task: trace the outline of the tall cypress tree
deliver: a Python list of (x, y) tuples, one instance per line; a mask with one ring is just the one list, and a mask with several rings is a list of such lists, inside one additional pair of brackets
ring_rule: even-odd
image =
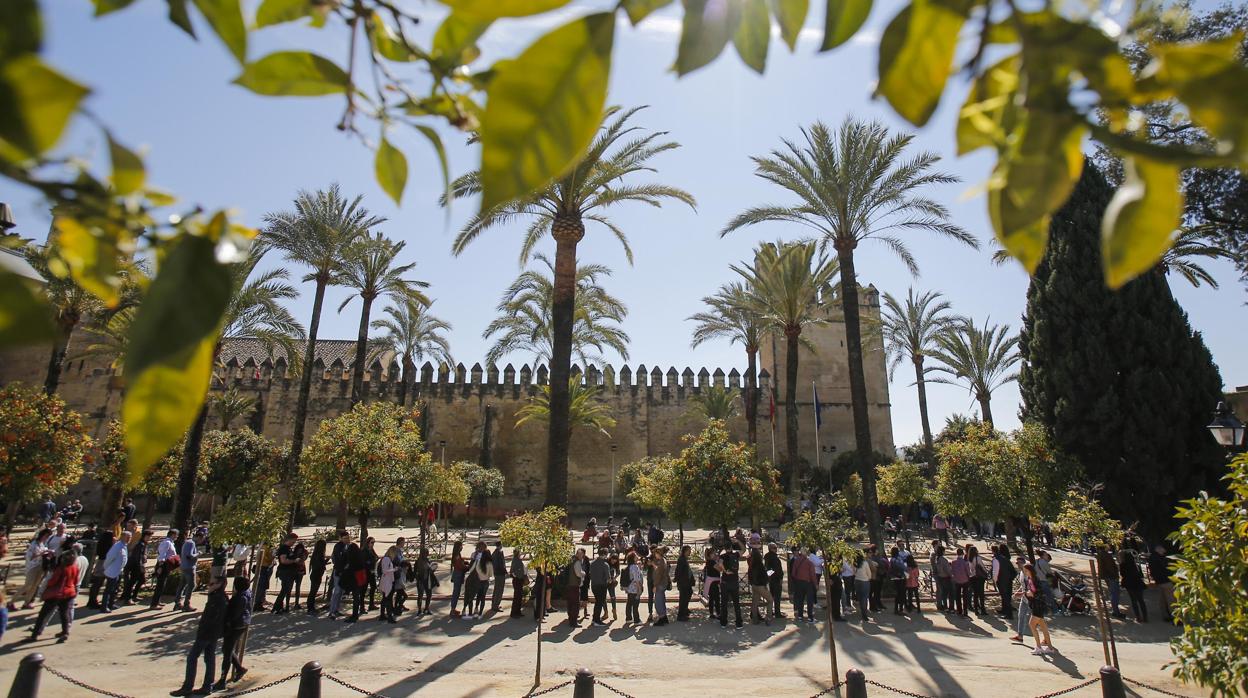
[(1106, 287), (1101, 270), (1100, 221), (1114, 190), (1090, 161), (1073, 193), (1052, 219), (1048, 251), (1030, 282), (1020, 348), (1024, 361), (1019, 380), (1025, 418), (1043, 423), (1057, 447), (1080, 464), (1087, 478), (1106, 485), (1104, 497), (1108, 510), (1127, 523), (1139, 521), (1141, 533), (1157, 537), (1173, 529), (1175, 504), (1203, 489), (1217, 489), (1225, 458), (1205, 427), (1221, 392), (1221, 378), (1200, 335), (1192, 331), (1187, 316), (1171, 294), (1169, 284), (1161, 270), (1147, 273), (1114, 292)]

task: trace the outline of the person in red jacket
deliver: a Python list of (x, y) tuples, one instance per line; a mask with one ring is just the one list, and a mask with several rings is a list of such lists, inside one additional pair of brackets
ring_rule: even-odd
[(46, 585), (43, 596), (44, 604), (40, 610), (29, 641), (36, 641), (50, 619), (54, 610), (60, 613), (61, 632), (56, 635), (60, 643), (67, 641), (70, 627), (70, 606), (77, 595), (79, 578), (76, 555), (71, 552), (61, 554)]

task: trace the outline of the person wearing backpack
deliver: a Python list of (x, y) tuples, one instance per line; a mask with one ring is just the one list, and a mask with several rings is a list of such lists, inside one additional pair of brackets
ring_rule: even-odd
[(893, 547), (891, 551), (892, 556), (889, 561), (889, 568), (888, 577), (891, 582), (895, 596), (894, 603), (894, 615), (903, 615), (906, 594), (905, 589), (907, 567), (903, 555), (898, 547)]
[(640, 624), (639, 610), (640, 596), (642, 589), (642, 582), (643, 574), (638, 562), (637, 552), (629, 552), (626, 558), (626, 563), (621, 573), (620, 583), (627, 596), (626, 605), (626, 624), (630, 622)]

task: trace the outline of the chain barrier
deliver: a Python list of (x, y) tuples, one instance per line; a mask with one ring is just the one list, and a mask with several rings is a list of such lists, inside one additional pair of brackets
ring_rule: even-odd
[(125, 694), (116, 693), (95, 687), (86, 683), (71, 677), (45, 664), (43, 670), (71, 684), (88, 691), (94, 693), (112, 698), (134, 698)]
[(265, 684), (240, 691), (234, 691), (223, 694), (223, 698), (233, 698), (265, 690), (289, 681), (300, 678), (301, 673), (295, 673), (280, 679), (275, 680)]
[(612, 686), (600, 680), (595, 678), (595, 683), (623, 698), (635, 698), (635, 697)]
[(1100, 682), (1100, 677), (1089, 679), (1079, 684), (1065, 689), (1037, 696), (1034, 698), (1053, 698), (1070, 693)]
[(810, 697), (813, 698), (822, 698), (822, 696), (828, 695), (832, 693), (841, 687), (845, 685), (845, 682), (839, 681), (831, 686), (823, 690), (818, 693)]
[(569, 680), (562, 683), (534, 692), (530, 692), (525, 694), (524, 698), (534, 698), (566, 687), (573, 684), (573, 680)]
[(331, 674), (323, 674), (323, 678), (327, 679), (349, 689), (362, 694), (370, 698), (389, 698), (383, 694), (366, 690), (345, 681)]
[(1187, 696), (1177, 693), (1156, 687), (1125, 677), (1122, 677), (1125, 682), (1135, 686), (1148, 689), (1158, 693), (1176, 698), (1188, 698)]
[(870, 679), (866, 679), (865, 683), (912, 698), (935, 698), (930, 696), (909, 691), (890, 686)]

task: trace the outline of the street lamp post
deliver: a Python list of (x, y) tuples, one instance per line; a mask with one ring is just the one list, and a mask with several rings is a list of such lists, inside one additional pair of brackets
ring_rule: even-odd
[(1207, 427), (1220, 445), (1229, 449), (1238, 449), (1243, 445), (1246, 428), (1244, 423), (1237, 417), (1224, 401), (1219, 401), (1215, 409), (1213, 419)]
[(613, 442), (610, 444), (611, 462), (610, 500), (609, 516), (614, 517), (615, 491), (615, 482), (616, 478), (615, 465), (615, 455), (617, 448), (617, 444)]

